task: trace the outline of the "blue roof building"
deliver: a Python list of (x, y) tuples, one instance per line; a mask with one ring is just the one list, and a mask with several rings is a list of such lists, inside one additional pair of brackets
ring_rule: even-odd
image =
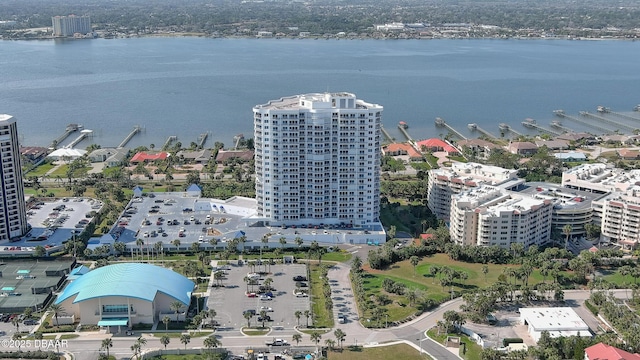
[(184, 320), (184, 316), (173, 309), (171, 304), (175, 302), (182, 304), (181, 313), (187, 310), (191, 300), (191, 295), (195, 286), (194, 282), (179, 274), (163, 267), (153, 265), (137, 263), (124, 263), (106, 266), (88, 272), (82, 275), (77, 274), (76, 279), (69, 283), (58, 297), (54, 303), (62, 305), (64, 312), (75, 315), (76, 319), (80, 318), (81, 324), (96, 324), (102, 326), (118, 326), (119, 331), (121, 326), (129, 327), (134, 324), (141, 323), (154, 323), (166, 315), (175, 320)]

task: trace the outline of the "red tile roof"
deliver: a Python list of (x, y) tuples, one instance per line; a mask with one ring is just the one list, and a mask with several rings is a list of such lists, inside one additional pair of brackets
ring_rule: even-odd
[(599, 343), (585, 349), (586, 358), (589, 360), (640, 360), (640, 354), (633, 354), (617, 348), (607, 345), (603, 343)]
[(418, 142), (417, 143), (418, 148), (422, 148), (424, 146), (430, 149), (443, 149), (440, 151), (444, 151), (450, 153), (458, 153), (457, 149), (452, 146), (448, 144), (444, 141), (440, 139), (435, 138), (431, 138), (431, 139), (422, 140)]
[(409, 157), (413, 158), (414, 157), (421, 157), (421, 156), (411, 145), (404, 143), (391, 143), (385, 147), (385, 151), (389, 153), (406, 153)]
[(139, 152), (135, 154), (131, 160), (132, 163), (144, 162), (148, 162), (158, 160), (164, 160), (170, 155), (166, 152), (151, 153), (143, 152)]

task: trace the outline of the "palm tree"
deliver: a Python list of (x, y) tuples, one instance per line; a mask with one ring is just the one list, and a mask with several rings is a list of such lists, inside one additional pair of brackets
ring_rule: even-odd
[(213, 238), (209, 240), (209, 244), (215, 249), (215, 248), (217, 245), (219, 241), (218, 239), (214, 238)]
[(12, 325), (14, 325), (16, 328), (16, 333), (20, 333), (19, 332), (20, 321), (18, 317), (14, 317), (11, 321)]
[(12, 335), (12, 340), (18, 345), (19, 349), (19, 351), (21, 351), (21, 347), (22, 341), (20, 341), (22, 338), (22, 334), (21, 334), (17, 332)]
[(294, 316), (296, 317), (297, 321), (297, 326), (299, 326), (299, 322), (300, 318), (302, 315), (302, 311), (298, 310), (296, 312), (295, 310)]
[(299, 343), (302, 339), (302, 335), (300, 334), (294, 334), (292, 337), (293, 341), (297, 342), (296, 343), (296, 345), (299, 345)]
[(108, 359), (110, 350), (110, 348), (113, 347), (113, 343), (111, 338), (107, 338), (103, 339), (101, 344), (101, 348), (106, 350), (107, 356)]
[(271, 284), (273, 283), (273, 279), (271, 278), (266, 278), (264, 281), (264, 286), (267, 287), (268, 290), (271, 290)]
[(191, 336), (188, 334), (182, 334), (180, 337), (180, 342), (185, 345), (185, 351), (187, 346), (190, 342)]
[(265, 328), (265, 325), (267, 313), (266, 310), (261, 310), (260, 312), (260, 316), (262, 324), (262, 328)]
[(51, 304), (49, 308), (53, 313), (54, 317), (56, 321), (56, 326), (59, 326), (58, 320), (58, 316), (64, 312), (65, 311), (63, 307), (59, 304)]
[(303, 239), (300, 237), (296, 237), (294, 240), (295, 244), (298, 246), (298, 250), (300, 248), (303, 243)]
[(179, 321), (179, 313), (180, 309), (185, 305), (182, 302), (178, 301), (173, 301), (170, 305), (170, 309), (174, 311), (175, 311), (176, 317), (176, 321)]
[(573, 229), (572, 230), (572, 225), (568, 224), (566, 225), (564, 225), (562, 229), (562, 233), (566, 236), (565, 241), (565, 250), (567, 250), (569, 238)]
[[(139, 248), (139, 252), (142, 257), (143, 251), (142, 246), (144, 245), (144, 241), (145, 240), (137, 238), (139, 239), (136, 239), (136, 244)], [(144, 259), (143, 256), (142, 259)]]
[(220, 340), (219, 340), (214, 336), (210, 336), (206, 338), (203, 343), (206, 348), (210, 350), (211, 350), (220, 346), (221, 344)]
[(260, 259), (262, 259), (262, 254), (263, 248), (267, 245), (269, 241), (269, 237), (266, 235), (262, 237), (261, 241), (263, 245), (260, 248)]
[(483, 265), (481, 270), (484, 276), (485, 280), (486, 283), (486, 277), (488, 273), (489, 269), (487, 265)]
[(250, 323), (252, 316), (253, 318), (253, 313), (248, 311), (243, 314), (244, 318), (247, 320), (247, 327), (250, 328)]
[(419, 257), (414, 255), (410, 257), (410, 263), (412, 264), (414, 271), (414, 277), (416, 274), (416, 266), (418, 265), (420, 261)]
[(334, 347), (336, 342), (334, 340), (330, 339), (326, 339), (325, 341), (325, 345), (327, 346), (330, 351), (332, 351)]
[(310, 310), (305, 310), (304, 313), (304, 315), (306, 319), (306, 327), (310, 326), (308, 325), (309, 321), (309, 318), (311, 314)]
[(279, 238), (279, 242), (281, 245), (282, 249), (284, 249), (284, 246), (287, 244), (286, 237), (281, 237)]
[(156, 260), (158, 259), (158, 255), (160, 254), (163, 249), (163, 243), (160, 241), (159, 241), (155, 243), (153, 247), (156, 256)]
[(167, 347), (167, 346), (170, 342), (170, 338), (169, 336), (165, 334), (166, 335), (162, 335), (161, 339), (160, 337), (160, 342), (163, 346), (164, 344), (165, 352)]
[(317, 331), (313, 331), (310, 335), (310, 339), (316, 343), (316, 347), (320, 341), (322, 337), (322, 335), (318, 332)]
[(346, 333), (344, 333), (344, 331), (340, 329), (336, 329), (334, 332), (334, 336), (335, 336), (337, 341), (338, 341), (340, 347), (342, 348), (342, 344), (346, 337)]
[(246, 284), (246, 293), (250, 292), (249, 291), (249, 288), (248, 288), (250, 280), (251, 280), (248, 276), (244, 276), (243, 280)]
[(139, 359), (139, 355), (141, 351), (141, 345), (137, 342), (132, 345), (131, 345), (130, 349), (132, 350), (134, 356), (138, 359)]
[(245, 244), (247, 241), (247, 237), (244, 235), (242, 235), (238, 240), (237, 242), (240, 243), (242, 243), (242, 252), (244, 253), (245, 248)]
[(181, 244), (181, 241), (179, 239), (175, 239), (171, 241), (172, 245), (174, 245), (176, 248), (176, 252), (177, 250)]
[(170, 321), (170, 317), (165, 315), (162, 319), (163, 324), (164, 322), (165, 327), (165, 331), (168, 331), (168, 326), (171, 320)]
[(139, 344), (139, 351), (141, 354), (142, 348), (145, 344), (146, 346), (147, 340), (141, 336), (136, 339), (136, 344)]

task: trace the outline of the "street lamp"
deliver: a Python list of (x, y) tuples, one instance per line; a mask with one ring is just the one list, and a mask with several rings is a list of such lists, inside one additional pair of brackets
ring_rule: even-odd
[(422, 359), (422, 352), (423, 354), (422, 346), (423, 336), (424, 332), (421, 332), (420, 334), (420, 338), (415, 340), (419, 340), (420, 352), (420, 356)]

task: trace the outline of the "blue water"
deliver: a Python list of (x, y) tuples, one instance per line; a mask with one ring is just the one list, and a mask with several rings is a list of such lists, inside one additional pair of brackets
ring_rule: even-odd
[[(629, 112), (640, 100), (640, 42), (618, 41), (520, 40), (341, 40), (140, 38), (131, 39), (60, 41), (0, 41), (0, 112), (14, 115), (18, 120), (23, 145), (47, 145), (62, 132), (67, 123), (79, 123), (95, 132), (95, 139), (79, 144), (84, 147), (93, 142), (106, 146), (115, 146), (137, 125), (145, 126), (145, 132), (135, 137), (128, 146), (162, 144), (169, 135), (177, 135), (184, 145), (195, 141), (199, 134), (210, 131), (209, 144), (219, 140), (230, 146), (234, 134), (252, 135), (252, 107), (280, 97), (311, 92), (348, 91), (367, 101), (385, 106), (383, 124), (400, 139), (395, 126), (400, 119), (409, 123), (411, 135), (416, 139), (437, 136), (444, 131), (433, 126), (433, 119), (439, 116), (466, 134), (466, 124), (473, 122), (497, 134), (497, 123), (504, 122), (523, 132), (520, 121), (530, 116), (546, 126), (552, 118), (552, 110), (561, 108), (571, 115), (581, 110), (595, 111), (596, 106), (603, 105), (621, 112)], [(584, 127), (566, 122), (568, 127), (579, 129)]]

